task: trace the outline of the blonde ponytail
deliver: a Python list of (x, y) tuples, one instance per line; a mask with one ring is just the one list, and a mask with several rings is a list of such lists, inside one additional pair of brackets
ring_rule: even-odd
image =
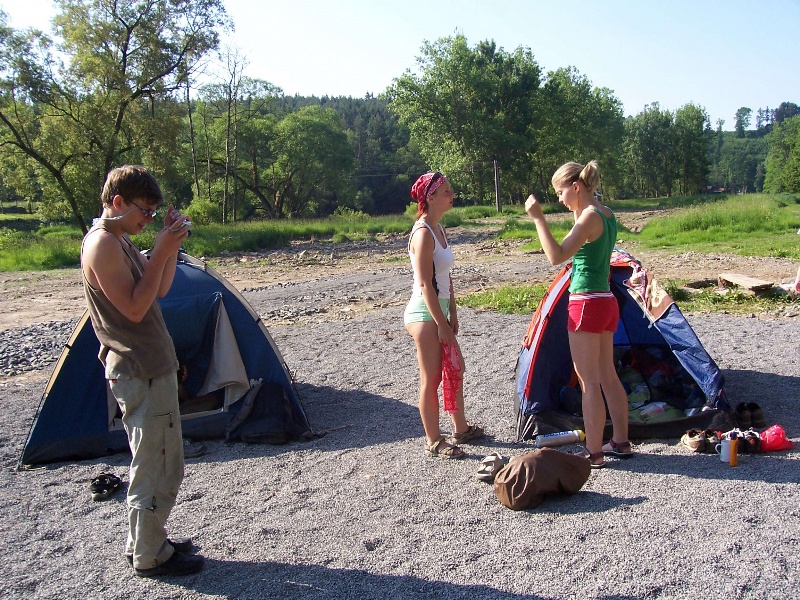
[(564, 187), (573, 183), (579, 180), (583, 182), (592, 195), (598, 187), (600, 182), (600, 177), (599, 168), (596, 160), (592, 160), (585, 165), (575, 162), (569, 162), (564, 164), (556, 171), (552, 177), (551, 182), (554, 188)]

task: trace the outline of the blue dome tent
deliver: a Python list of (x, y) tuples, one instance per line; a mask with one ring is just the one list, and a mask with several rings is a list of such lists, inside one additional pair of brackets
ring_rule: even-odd
[[(278, 443), (312, 437), (311, 428), (283, 357), (259, 316), (236, 289), (218, 273), (196, 258), (180, 252), (173, 284), (167, 296), (160, 300), (164, 318), (175, 345), (182, 372), (180, 389), (183, 435), (195, 439), (225, 438), (231, 440)], [(99, 345), (87, 313), (83, 313), (63, 351), (45, 388), (17, 467), (60, 461), (89, 459), (129, 449), (117, 404), (107, 387), (102, 366), (98, 359)]]

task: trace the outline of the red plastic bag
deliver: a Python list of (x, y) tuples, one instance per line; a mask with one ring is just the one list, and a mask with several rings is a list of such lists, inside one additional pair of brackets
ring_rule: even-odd
[(457, 392), (462, 379), (462, 367), (457, 344), (452, 344), (442, 343), (442, 382), (444, 410), (448, 412), (454, 412), (458, 411)]
[(787, 438), (784, 429), (779, 425), (777, 424), (770, 427), (760, 434), (761, 442), (761, 452), (779, 451), (793, 448), (793, 442)]

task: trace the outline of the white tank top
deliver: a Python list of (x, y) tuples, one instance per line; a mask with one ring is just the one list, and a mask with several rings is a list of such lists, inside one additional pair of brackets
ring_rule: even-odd
[[(422, 290), (420, 284), (419, 275), (414, 265), (413, 256), (410, 245), (411, 237), (423, 226), (429, 230), (434, 239), (435, 247), (434, 245), (433, 257), (435, 281), (435, 286), (438, 291), (438, 298), (450, 299), (450, 270), (453, 266), (455, 261), (453, 253), (449, 245), (443, 248), (432, 229), (424, 220), (420, 219), (415, 224), (410, 235), (408, 249), (409, 257), (411, 261), (413, 273), (413, 281), (412, 296), (422, 296)], [(440, 230), (446, 241), (444, 230), (439, 223)]]

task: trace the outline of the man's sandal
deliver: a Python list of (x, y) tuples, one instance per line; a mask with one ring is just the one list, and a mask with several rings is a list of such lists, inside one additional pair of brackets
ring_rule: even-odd
[(622, 443), (618, 443), (612, 438), (608, 443), (603, 445), (602, 450), (605, 455), (618, 457), (619, 458), (628, 459), (634, 456), (630, 440)]
[(437, 440), (430, 444), (426, 442), (425, 449), (426, 456), (444, 459), (460, 459), (465, 457), (465, 453), (462, 449), (455, 445), (449, 444), (446, 440), (446, 436), (441, 435)]

